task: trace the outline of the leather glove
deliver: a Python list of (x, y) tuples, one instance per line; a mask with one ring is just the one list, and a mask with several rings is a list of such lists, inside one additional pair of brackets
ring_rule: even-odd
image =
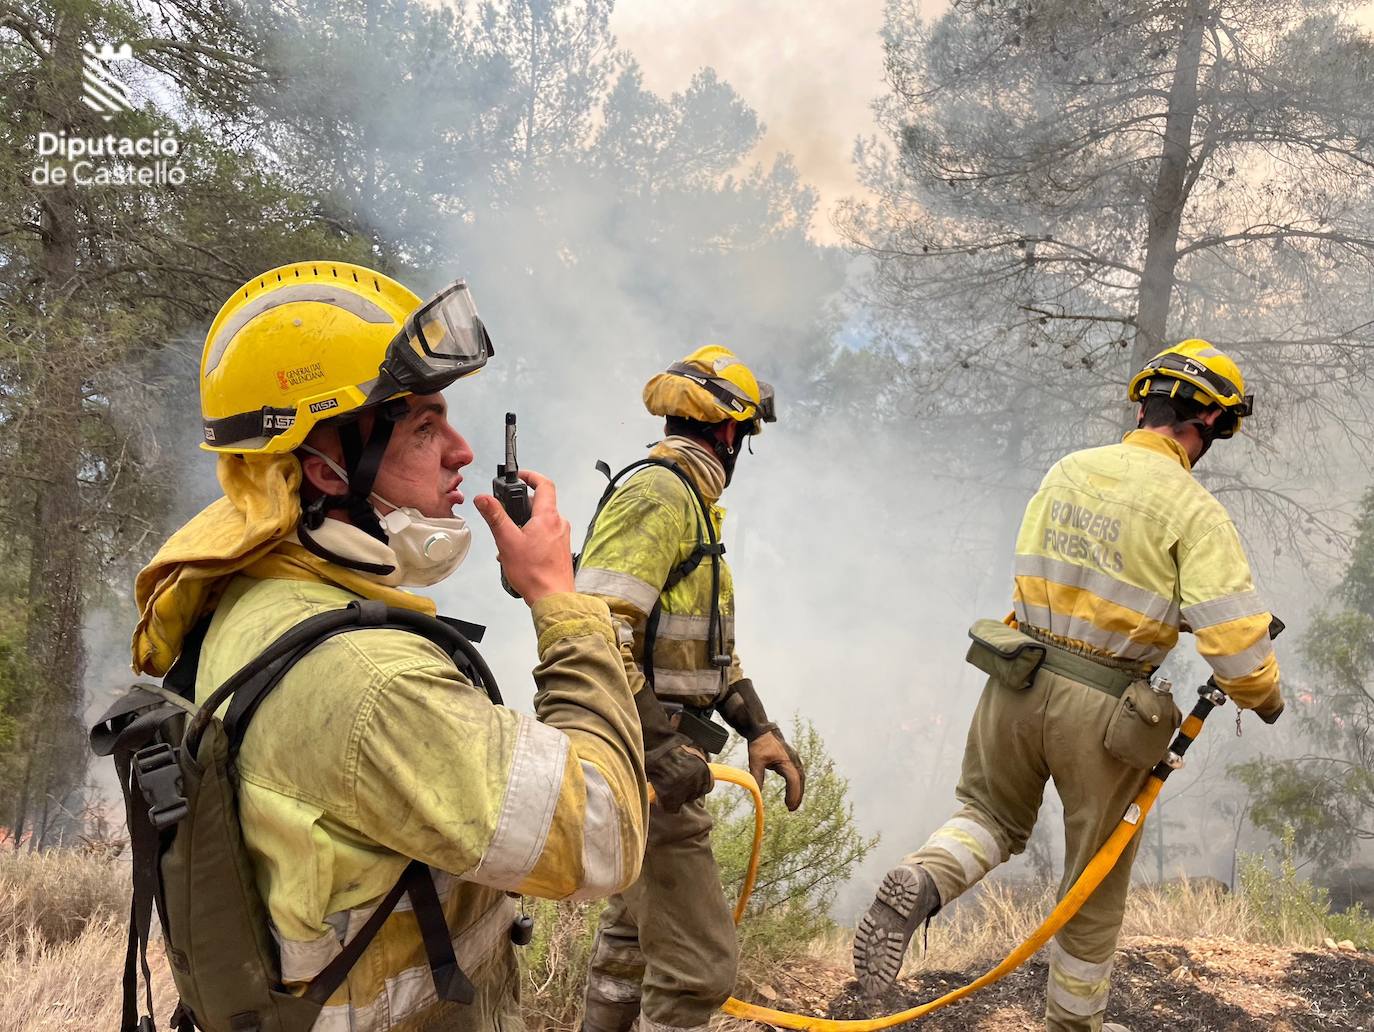
[(784, 801), (789, 812), (797, 810), (803, 799), (805, 787), (805, 771), (797, 753), (786, 741), (778, 729), (774, 727), (769, 731), (748, 743), (748, 765), (752, 776), (762, 787), (765, 770), (772, 770), (783, 778), (786, 786)]
[(748, 742), (748, 766), (755, 780), (762, 788), (765, 770), (771, 770), (783, 777), (786, 785), (785, 804), (789, 811), (795, 811), (802, 802), (805, 785), (805, 772), (799, 756), (786, 741), (775, 723), (769, 720), (750, 678), (744, 678), (732, 683), (716, 708), (723, 719)]
[(707, 761), (693, 745), (670, 742), (646, 753), (646, 771), (649, 782), (653, 786), (658, 804), (669, 814), (678, 813), (683, 805), (703, 797), (711, 791), (714, 783)]
[(1275, 701), (1255, 708), (1254, 712), (1259, 716), (1262, 721), (1269, 725), (1273, 725), (1282, 713), (1285, 707), (1284, 701), (1281, 697), (1277, 697)]
[(648, 781), (653, 786), (658, 803), (668, 813), (677, 813), (682, 806), (709, 793), (714, 785), (707, 760), (696, 748), (688, 737), (674, 730), (667, 714), (647, 684), (634, 697), (641, 724), (645, 747), (645, 765)]

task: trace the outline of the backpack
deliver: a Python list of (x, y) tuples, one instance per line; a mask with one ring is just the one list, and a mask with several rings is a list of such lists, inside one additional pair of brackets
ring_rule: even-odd
[[(193, 702), (196, 671), (208, 617), (192, 632), (162, 686), (136, 683), (107, 710), (90, 732), (93, 752), (113, 758), (123, 794), (131, 846), (133, 888), (123, 980), (122, 1032), (153, 1032), (151, 981), (146, 952), (155, 904), (179, 1001), (170, 1023), (179, 1032), (307, 1032), (404, 894), (411, 898), (439, 1000), (471, 1004), (475, 988), (459, 967), (429, 867), (413, 859), (361, 930), (297, 997), (282, 984), (276, 946), (240, 829), (236, 787), (236, 755), (259, 704), (296, 662), (321, 643), (338, 634), (365, 628), (399, 629), (419, 634), (441, 648), (498, 705), (502, 701), (493, 676), (468, 636), (480, 641), (483, 627), (387, 606), (375, 600), (358, 600), (344, 608), (315, 614), (283, 633), (198, 706)], [(137, 968), (142, 967), (147, 1013), (139, 1014)], [(222, 719), (214, 715), (225, 702), (230, 703)]]
[[(686, 559), (670, 571), (647, 618), (642, 663), (645, 681), (652, 690), (654, 682), (653, 652), (662, 610), (662, 597), (695, 570), (705, 558), (710, 557), (712, 573), (711, 605), (707, 639), (713, 667), (728, 668), (732, 659), (725, 647), (724, 630), (720, 614), (720, 564), (726, 548), (717, 539), (707, 504), (693, 481), (676, 463), (665, 459), (647, 458), (631, 463), (612, 476), (609, 465), (603, 460), (596, 462), (596, 469), (608, 478), (608, 484), (597, 504), (584, 538), (583, 551), (590, 540), (600, 514), (626, 476), (644, 467), (657, 466), (671, 471), (686, 487), (696, 502), (699, 512), (697, 544)], [(582, 556), (580, 551), (574, 558), (574, 569), (579, 568)]]

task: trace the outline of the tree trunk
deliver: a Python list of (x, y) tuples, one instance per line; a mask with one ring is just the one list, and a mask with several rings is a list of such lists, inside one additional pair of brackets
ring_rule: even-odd
[(1186, 185), (1193, 130), (1198, 104), (1198, 83), (1205, 24), (1209, 13), (1207, 0), (1189, 0), (1183, 15), (1176, 65), (1170, 91), (1165, 133), (1156, 185), (1148, 203), (1150, 213), (1145, 264), (1139, 287), (1134, 346), (1132, 350), (1132, 371), (1139, 368), (1164, 346), (1175, 280), (1178, 234), (1188, 197)]
[[(83, 659), (82, 625), (83, 611), (82, 573), (84, 548), (79, 477), (79, 426), (82, 404), (82, 348), (52, 348), (33, 377), (23, 456), (41, 476), (34, 480), (35, 501), (28, 533), (29, 569), (27, 599), (26, 651), (35, 679), (34, 722), (26, 730), (31, 755), (28, 759), (24, 808), (31, 811), (34, 799), (47, 799), (58, 781), (71, 773), (60, 770), (64, 756), (44, 750), (41, 743), (65, 740), (58, 727), (81, 718)], [(78, 271), (78, 199), (73, 185), (44, 188), (40, 194), (42, 242), (38, 304), (57, 334), (80, 332), (80, 327), (66, 314)], [(57, 22), (43, 101), (45, 128), (52, 132), (77, 132), (79, 121), (73, 108), (80, 103), (82, 74), (81, 39), (83, 25), (78, 17), (64, 17)], [(18, 813), (15, 822), (21, 830), (29, 814)]]

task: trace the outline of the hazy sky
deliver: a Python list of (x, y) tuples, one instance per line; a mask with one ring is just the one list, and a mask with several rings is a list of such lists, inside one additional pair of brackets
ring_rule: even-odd
[[(665, 4), (658, 0), (619, 0), (611, 21), (619, 42), (642, 64), (646, 85), (660, 93), (680, 91), (700, 67), (711, 66), (757, 111), (768, 130), (755, 155), (765, 161), (782, 149), (793, 153), (803, 177), (821, 192), (821, 209), (813, 225), (818, 239), (834, 240), (828, 213), (834, 202), (859, 190), (851, 158), (855, 137), (877, 131), (869, 105), (883, 90), (883, 56), (880, 38), (884, 0), (851, 0), (847, 3), (798, 3), (794, 0), (759, 0), (745, 5), (732, 0), (699, 0), (691, 4)], [(945, 6), (941, 0), (921, 0), (919, 6), (926, 12)]]
[[(790, 0), (754, 0), (746, 5), (733, 0), (698, 0), (690, 4), (666, 4), (659, 0), (618, 0), (611, 23), (619, 41), (642, 65), (646, 85), (664, 95), (684, 88), (698, 68), (712, 66), (757, 112), (768, 129), (754, 156), (767, 162), (782, 149), (793, 154), (803, 178), (819, 190), (821, 205), (812, 227), (818, 240), (836, 242), (829, 215), (836, 201), (860, 191), (851, 157), (855, 137), (877, 132), (869, 104), (884, 91), (881, 39), (884, 0), (850, 0), (845, 4)], [(948, 0), (909, 0), (926, 18), (946, 10)], [(1368, 26), (1374, 26), (1374, 2), (1360, 6), (1354, 17)]]

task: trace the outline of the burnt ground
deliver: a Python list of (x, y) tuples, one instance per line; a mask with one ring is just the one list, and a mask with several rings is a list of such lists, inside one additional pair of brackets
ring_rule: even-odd
[[(1374, 955), (1336, 950), (1298, 951), (1221, 939), (1166, 939), (1128, 938), (1119, 950), (1106, 1017), (1136, 1032), (1324, 1032), (1374, 1032)], [(968, 982), (980, 972), (926, 971), (911, 975), (876, 1003), (861, 996), (849, 973), (815, 962), (800, 964), (778, 978), (776, 986), (762, 986), (756, 1001), (772, 1007), (834, 1018), (868, 1018), (913, 1007)], [(1039, 957), (978, 994), (905, 1027), (952, 1032), (1023, 1032), (1041, 1029), (1047, 963)]]

